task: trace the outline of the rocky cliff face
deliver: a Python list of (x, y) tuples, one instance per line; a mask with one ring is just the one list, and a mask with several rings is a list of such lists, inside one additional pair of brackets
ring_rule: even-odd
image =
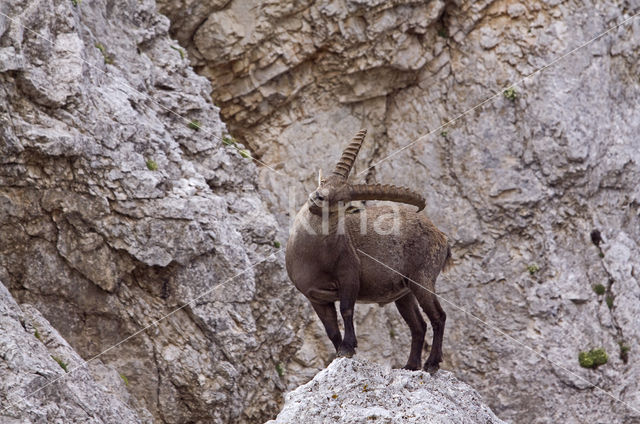
[(422, 423), (427, 422), (503, 424), (483, 402), (477, 392), (467, 385), (457, 380), (450, 372), (438, 372), (434, 376), (422, 371), (388, 370), (378, 365), (364, 361), (339, 358), (318, 374), (308, 383), (287, 394), (284, 408), (276, 418), (266, 424), (294, 424), (303, 422), (312, 424), (337, 423)]
[[(499, 417), (517, 422), (640, 421), (640, 399), (637, 389), (640, 336), (636, 325), (639, 309), (640, 171), (638, 54), (640, 49), (640, 21), (637, 17), (501, 95), (502, 89), (640, 11), (638, 3), (626, 1), (403, 1), (261, 2), (236, 0), (216, 2), (164, 1), (159, 4), (173, 22), (173, 34), (188, 50), (198, 71), (213, 82), (213, 96), (232, 132), (286, 178), (262, 167), (259, 182), (269, 193), (267, 199), (282, 226), (287, 227), (290, 214), (313, 187), (317, 168), (331, 169), (344, 143), (361, 127), (369, 128), (369, 138), (356, 165), (359, 179), (408, 185), (427, 195), (427, 213), (452, 239), (456, 267), (439, 281), (439, 292), (456, 306), (444, 304), (449, 315), (445, 343), (446, 367), (479, 390)], [(408, 351), (408, 332), (393, 308), (358, 306), (359, 355), (387, 364), (403, 365)], [(296, 375), (327, 363), (331, 349), (316, 321), (303, 330), (305, 343), (289, 369)], [(609, 363), (595, 370), (579, 367), (579, 352), (602, 346), (608, 353)], [(592, 231), (601, 231), (603, 242), (597, 247), (589, 238)], [(620, 402), (592, 387), (587, 381), (607, 391)], [(518, 344), (529, 346), (552, 363)]]
[[(0, 5), (0, 277), (18, 303), (29, 305), (22, 316), (15, 304), (9, 305), (16, 333), (8, 336), (13, 346), (23, 343), (36, 356), (23, 367), (6, 354), (17, 355), (15, 348), (2, 349), (1, 419), (34, 420), (51, 408), (50, 418), (83, 420), (77, 408), (95, 388), (96, 401), (84, 412), (100, 411), (102, 421), (134, 422), (131, 411), (136, 409), (139, 419), (157, 422), (257, 422), (273, 416), (278, 410), (279, 393), (285, 389), (277, 370), (301, 344), (296, 334), (306, 318), (284, 319), (300, 315), (300, 300), (285, 282), (275, 220), (267, 211), (256, 186), (256, 168), (235, 149), (220, 142), (226, 130), (209, 98), (210, 84), (190, 70), (186, 53), (167, 34), (170, 22), (156, 12), (154, 2), (40, 0), (27, 2), (3, 1)], [(114, 390), (122, 400), (105, 409), (104, 395), (112, 383), (92, 383), (94, 372), (74, 371), (62, 382), (7, 410), (3, 408), (63, 372), (47, 355), (47, 350), (71, 367), (116, 345), (99, 357), (106, 374), (128, 382)], [(53, 334), (46, 319), (69, 344), (56, 335), (41, 342), (29, 333)], [(52, 404), (76, 397), (69, 408)], [(164, 318), (194, 298), (194, 302)]]
[[(50, 324), (33, 306), (17, 304), (4, 285), (0, 284), (0, 372), (2, 376), (0, 383), (0, 391), (4, 396), (0, 414), (3, 423), (72, 422), (125, 422), (130, 423), (151, 422), (150, 415), (143, 407), (135, 411), (128, 405), (134, 402), (126, 388), (128, 382), (112, 368), (105, 366), (100, 360), (92, 361), (89, 369), (83, 367), (84, 361)], [(73, 378), (64, 378), (69, 371), (73, 371)]]
[[(428, 195), (427, 214), (452, 238), (456, 267), (438, 282), (448, 316), (444, 368), (476, 387), (499, 417), (516, 422), (640, 422), (639, 376), (640, 246), (638, 63), (640, 23), (635, 18), (502, 96), (501, 89), (640, 10), (637, 2), (514, 1), (337, 1), (333, 2), (161, 1), (179, 44), (168, 37), (169, 21), (155, 12), (153, 2), (42, 0), (23, 2), (12, 0), (0, 3), (0, 279), (12, 294), (2, 293), (3, 337), (0, 396), (2, 420), (37, 421), (44, 417), (81, 420), (90, 413), (102, 421), (209, 422), (260, 422), (276, 414), (281, 391), (307, 381), (331, 359), (331, 347), (304, 300), (288, 285), (278, 245), (284, 242), (290, 216), (311, 188), (318, 168), (330, 170), (345, 141), (362, 126), (370, 133), (356, 166), (359, 179), (408, 185)], [(359, 306), (358, 313), (359, 355), (389, 365), (405, 364), (409, 334), (393, 307)], [(226, 133), (219, 111), (235, 136), (273, 169), (256, 167), (233, 147), (219, 142)], [(578, 352), (601, 346), (608, 352), (608, 363), (594, 370), (579, 367)], [(22, 399), (65, 370), (51, 355), (69, 366), (68, 382)], [(93, 362), (86, 371), (73, 366), (134, 335)], [(211, 85), (188, 68), (189, 62), (213, 83), (215, 107), (209, 99)], [(95, 393), (95, 403), (81, 412), (86, 392)], [(603, 236), (597, 247), (589, 237), (595, 229)], [(505, 334), (535, 350), (553, 363), (532, 353)], [(28, 347), (29, 361), (15, 346)], [(198, 296), (197, 302), (165, 316)], [(465, 113), (461, 118), (441, 129), (440, 125)], [(471, 110), (496, 92), (499, 96)]]

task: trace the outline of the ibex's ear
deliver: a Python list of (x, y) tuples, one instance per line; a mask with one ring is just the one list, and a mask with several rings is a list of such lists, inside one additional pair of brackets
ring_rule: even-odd
[(320, 186), (322, 181), (322, 171), (323, 170), (319, 169), (318, 174), (318, 186)]

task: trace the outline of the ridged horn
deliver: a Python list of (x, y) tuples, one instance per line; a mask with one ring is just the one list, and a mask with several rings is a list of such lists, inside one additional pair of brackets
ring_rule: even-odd
[(385, 185), (377, 184), (373, 185), (363, 184), (355, 184), (350, 186), (351, 193), (351, 200), (376, 200), (391, 201), (413, 205), (418, 207), (418, 212), (425, 208), (426, 204), (425, 198), (417, 193), (407, 188), (390, 185)]
[(336, 165), (332, 175), (337, 175), (347, 179), (364, 140), (367, 130), (363, 129), (357, 133), (349, 144), (344, 150), (340, 159)]

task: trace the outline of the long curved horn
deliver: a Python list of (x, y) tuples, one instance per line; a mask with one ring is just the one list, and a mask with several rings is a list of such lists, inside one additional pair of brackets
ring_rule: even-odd
[(407, 188), (390, 185), (385, 185), (377, 184), (373, 185), (361, 184), (355, 184), (350, 186), (351, 193), (351, 200), (385, 200), (409, 204), (418, 207), (418, 212), (425, 208), (426, 204), (425, 198), (417, 193)]
[(337, 175), (347, 179), (364, 140), (367, 130), (363, 129), (357, 133), (349, 144), (345, 149), (333, 172), (333, 175)]

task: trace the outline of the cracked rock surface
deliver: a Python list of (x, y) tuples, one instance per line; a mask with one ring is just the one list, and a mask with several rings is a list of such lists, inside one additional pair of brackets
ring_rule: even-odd
[(449, 372), (440, 371), (433, 375), (421, 371), (391, 370), (385, 369), (379, 365), (356, 359), (338, 358), (325, 369), (320, 372), (309, 382), (286, 395), (283, 409), (278, 416), (266, 424), (327, 423), (421, 423), (428, 422), (472, 424), (470, 423), (504, 424), (483, 402), (478, 393), (466, 384), (458, 380)]
[[(131, 396), (126, 389), (124, 380), (112, 369), (97, 361), (92, 362), (89, 369), (83, 366), (84, 361), (37, 310), (29, 304), (18, 305), (4, 285), (0, 282), (0, 376), (0, 393), (6, 394), (7, 405), (3, 401), (2, 408), (13, 405), (0, 413), (3, 423), (72, 422), (86, 422), (101, 423), (124, 422), (132, 423), (151, 422), (149, 413), (144, 410), (134, 411), (129, 405)], [(73, 378), (63, 378), (67, 372), (73, 373)], [(42, 390), (37, 390), (47, 384)]]
[[(146, 421), (173, 423), (192, 422), (220, 423), (265, 421), (277, 412), (284, 386), (276, 367), (301, 346), (297, 333), (306, 320), (283, 271), (282, 254), (277, 247), (277, 223), (262, 201), (256, 186), (256, 168), (235, 149), (219, 142), (227, 131), (209, 97), (210, 83), (190, 69), (186, 52), (168, 36), (169, 21), (155, 11), (155, 2), (42, 0), (28, 1), (11, 0), (0, 3), (0, 140), (0, 278), (18, 303), (31, 305), (24, 311), (43, 314), (41, 333), (52, 324), (66, 361), (74, 365), (114, 347), (98, 357), (107, 373), (125, 376), (128, 383), (113, 390), (119, 400), (103, 409), (105, 391), (93, 366), (51, 387), (60, 393), (44, 391), (5, 412), (4, 406), (61, 373), (55, 362), (19, 369), (11, 357), (0, 357), (0, 366), (13, 373), (0, 376), (0, 421), (27, 422), (51, 411), (50, 420), (83, 421), (76, 404), (96, 386), (96, 401), (85, 413), (99, 410), (94, 421), (129, 422)], [(14, 343), (27, 337), (39, 361), (46, 358), (44, 347), (18, 327), (5, 336)], [(68, 408), (53, 403), (72, 399)], [(30, 374), (33, 367), (44, 370), (38, 375)]]
[[(356, 180), (406, 185), (423, 193), (427, 199), (426, 213), (451, 238), (456, 266), (438, 281), (438, 291), (458, 307), (442, 302), (448, 314), (443, 366), (479, 391), (499, 417), (516, 422), (640, 422), (638, 313), (640, 302), (640, 192), (639, 85), (640, 19), (635, 19), (610, 32), (502, 95), (501, 90), (640, 11), (638, 1), (400, 1), (264, 2), (235, 0), (202, 2), (160, 0), (160, 8), (173, 21), (172, 33), (188, 50), (199, 73), (213, 81), (213, 97), (232, 133), (286, 178), (263, 166), (259, 181), (282, 229), (314, 186), (319, 167), (329, 173), (348, 139), (364, 126), (370, 131), (355, 167)], [(385, 364), (402, 367), (409, 349), (409, 333), (394, 308), (358, 305), (359, 356)], [(317, 320), (299, 332), (305, 341), (285, 375), (291, 388), (305, 381), (330, 361), (332, 348)], [(578, 353), (598, 347), (606, 349), (610, 361), (597, 369), (580, 368)], [(593, 230), (601, 231), (603, 242), (596, 247), (589, 238)], [(592, 383), (609, 392), (622, 403), (592, 387)], [(440, 129), (441, 125), (462, 114), (462, 118)], [(602, 295), (593, 290), (599, 283), (606, 289)], [(519, 344), (495, 331), (494, 327), (516, 339)], [(395, 155), (396, 151), (417, 140), (415, 144)], [(547, 360), (518, 344), (528, 345)], [(630, 347), (625, 357), (620, 346)]]

